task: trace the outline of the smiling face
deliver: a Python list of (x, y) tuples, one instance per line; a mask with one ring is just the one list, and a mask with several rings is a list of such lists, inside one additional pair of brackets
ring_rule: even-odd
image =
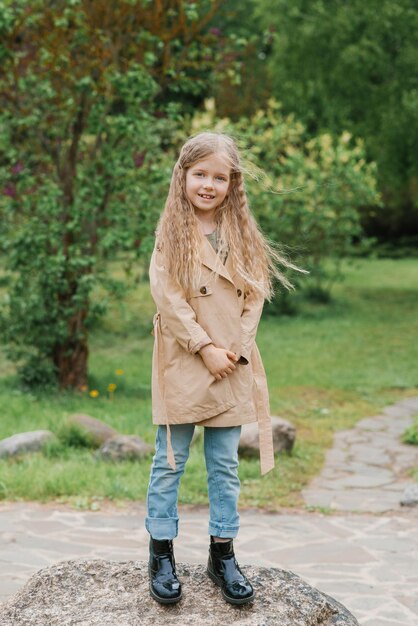
[(215, 209), (219, 206), (227, 195), (230, 183), (230, 166), (227, 164), (226, 157), (220, 154), (212, 154), (197, 162), (188, 169), (186, 175), (186, 195), (194, 206), (197, 217), (209, 218), (214, 216)]

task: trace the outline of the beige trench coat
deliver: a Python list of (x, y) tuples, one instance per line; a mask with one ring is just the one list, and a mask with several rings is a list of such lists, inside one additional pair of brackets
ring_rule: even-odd
[[(221, 265), (209, 241), (205, 237), (201, 249), (202, 271), (199, 288), (187, 299), (183, 291), (170, 277), (164, 266), (163, 253), (155, 247), (151, 260), (149, 273), (151, 293), (157, 307), (157, 312), (154, 317), (154, 345), (152, 365), (152, 405), (153, 423), (167, 425), (167, 456), (170, 466), (175, 470), (175, 460), (171, 444), (170, 425), (188, 423), (217, 427), (235, 426), (258, 421), (261, 473), (265, 474), (274, 467), (273, 443), (266, 376), (255, 338), (264, 302), (261, 296), (248, 296), (244, 291), (244, 282), (234, 269), (229, 255), (225, 265)], [(233, 373), (219, 382), (208, 371), (198, 351), (208, 342), (233, 352), (241, 359)]]

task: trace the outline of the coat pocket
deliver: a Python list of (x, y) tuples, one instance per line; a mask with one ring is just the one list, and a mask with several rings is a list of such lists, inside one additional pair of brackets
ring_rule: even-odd
[(233, 394), (229, 377), (217, 382), (205, 366), (200, 356), (191, 354), (184, 351), (181, 357), (181, 367), (180, 371), (172, 369), (166, 371), (164, 383), (166, 387), (165, 397), (167, 405), (168, 415), (182, 415), (185, 421), (200, 421), (215, 416), (236, 405), (236, 401)]

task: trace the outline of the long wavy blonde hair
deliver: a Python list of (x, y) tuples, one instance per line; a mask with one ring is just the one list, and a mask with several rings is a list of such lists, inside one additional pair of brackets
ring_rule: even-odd
[(260, 230), (249, 208), (238, 147), (232, 137), (223, 133), (211, 132), (203, 132), (190, 137), (183, 146), (173, 170), (168, 196), (156, 230), (156, 242), (159, 249), (164, 251), (165, 264), (170, 274), (188, 295), (199, 286), (201, 273), (200, 251), (204, 237), (193, 206), (186, 193), (186, 171), (198, 162), (212, 155), (218, 155), (225, 159), (230, 168), (230, 183), (228, 193), (215, 213), (218, 237), (217, 263), (221, 263), (226, 253), (230, 255), (236, 271), (244, 281), (247, 292), (258, 292), (266, 299), (271, 300), (274, 293), (273, 285), (275, 277), (287, 290), (294, 288), (285, 275), (277, 268), (277, 264), (299, 271), (305, 272), (291, 263), (285, 256), (277, 251)]

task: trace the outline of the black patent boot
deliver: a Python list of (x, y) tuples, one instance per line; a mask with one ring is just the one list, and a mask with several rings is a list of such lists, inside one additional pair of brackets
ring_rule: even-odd
[(149, 566), (150, 594), (156, 601), (162, 604), (169, 604), (178, 602), (181, 598), (182, 594), (181, 589), (181, 584), (176, 574), (172, 540), (156, 540), (151, 537), (149, 547), (150, 554), (149, 559)]
[(245, 604), (253, 600), (255, 596), (253, 588), (248, 580), (242, 572), (235, 558), (232, 539), (226, 542), (215, 542), (211, 535), (207, 572), (212, 581), (220, 587), (223, 596), (226, 601), (232, 604)]

